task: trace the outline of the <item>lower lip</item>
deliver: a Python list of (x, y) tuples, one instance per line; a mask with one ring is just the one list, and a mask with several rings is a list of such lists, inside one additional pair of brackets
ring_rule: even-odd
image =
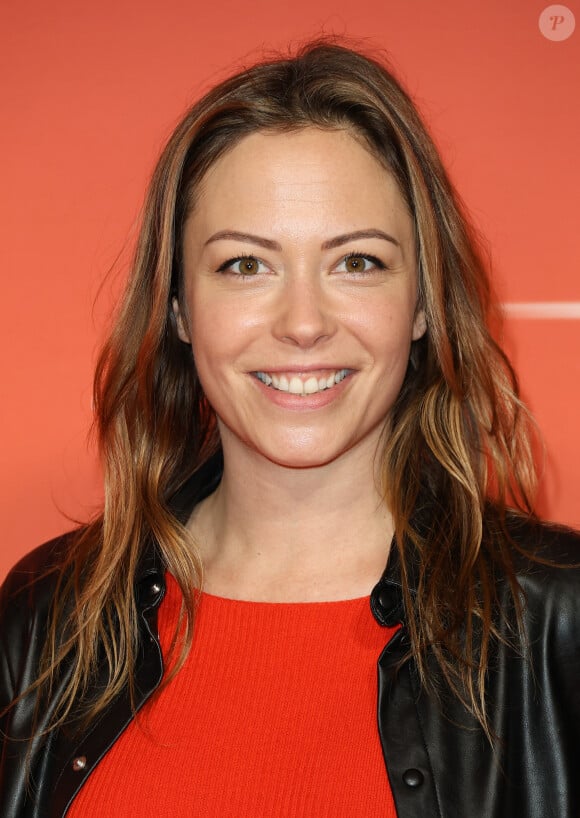
[(295, 411), (311, 411), (325, 407), (333, 402), (342, 395), (354, 373), (349, 373), (343, 380), (331, 387), (316, 393), (302, 396), (279, 390), (265, 384), (253, 375), (251, 376), (258, 389), (266, 396), (271, 403), (282, 408)]

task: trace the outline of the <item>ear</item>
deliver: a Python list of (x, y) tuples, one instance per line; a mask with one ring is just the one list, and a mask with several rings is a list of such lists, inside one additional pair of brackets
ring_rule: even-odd
[(427, 327), (425, 312), (423, 309), (418, 309), (416, 312), (413, 323), (412, 334), (412, 340), (415, 341), (422, 337), (425, 334)]
[(175, 296), (172, 300), (172, 308), (176, 323), (177, 331), (179, 339), (185, 343), (190, 344), (191, 340), (185, 318), (180, 307), (178, 299)]

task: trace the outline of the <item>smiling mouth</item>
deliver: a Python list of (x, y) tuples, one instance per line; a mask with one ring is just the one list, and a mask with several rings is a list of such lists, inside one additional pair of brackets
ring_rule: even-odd
[(303, 378), (291, 373), (286, 374), (270, 373), (258, 371), (251, 373), (260, 381), (267, 386), (279, 391), (301, 396), (306, 396), (315, 394), (331, 388), (340, 383), (353, 370), (345, 369), (341, 369), (333, 372), (329, 372), (328, 376), (323, 376), (319, 377), (311, 376)]

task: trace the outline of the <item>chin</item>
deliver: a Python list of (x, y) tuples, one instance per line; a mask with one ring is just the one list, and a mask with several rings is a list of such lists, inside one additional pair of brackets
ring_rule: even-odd
[(267, 457), (270, 462), (281, 467), (288, 469), (305, 470), (321, 468), (336, 460), (339, 456), (329, 457), (325, 459), (309, 457), (290, 456), (285, 458), (277, 456)]
[(272, 445), (266, 449), (253, 445), (254, 452), (274, 464), (289, 469), (311, 469), (320, 468), (338, 460), (348, 452), (351, 447), (337, 448), (335, 440), (332, 446), (323, 446), (320, 441), (310, 440), (307, 444), (289, 446), (288, 444), (276, 447)]

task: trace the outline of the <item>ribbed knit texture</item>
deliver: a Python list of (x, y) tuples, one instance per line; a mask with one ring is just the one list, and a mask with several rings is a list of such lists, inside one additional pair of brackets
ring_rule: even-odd
[[(262, 603), (228, 600), (202, 593), (196, 621), (194, 645), (185, 665), (163, 693), (145, 708), (138, 720), (130, 725), (93, 772), (72, 805), (67, 818), (189, 818), (193, 816), (249, 818), (396, 818), (376, 726), (377, 659), (391, 632), (377, 624), (371, 613), (368, 598), (324, 603)], [(168, 592), (160, 608), (159, 627), (162, 646), (166, 653), (180, 604), (176, 582), (168, 576)]]

